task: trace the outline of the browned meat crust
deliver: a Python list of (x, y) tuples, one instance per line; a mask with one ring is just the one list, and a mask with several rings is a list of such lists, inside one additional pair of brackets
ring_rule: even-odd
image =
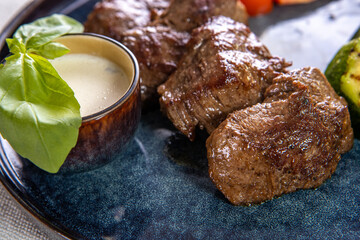
[(180, 62), (178, 68), (163, 85), (159, 86), (158, 91), (161, 96), (160, 100), (161, 108), (178, 129), (192, 140), (195, 138), (194, 133), (197, 125), (211, 133), (227, 116), (232, 111), (250, 106), (262, 101), (264, 91), (272, 82), (273, 78), (282, 73), (289, 64), (284, 59), (272, 56), (268, 50), (244, 24), (236, 22), (226, 17), (220, 16), (214, 18), (206, 24), (193, 31), (191, 39), (188, 44), (186, 52)]
[(164, 82), (173, 71), (177, 68), (177, 64), (184, 52), (186, 43), (187, 43), (190, 35), (186, 32), (178, 32), (169, 27), (160, 25), (161, 26), (148, 26), (126, 31), (121, 42), (128, 47), (134, 54), (136, 56), (139, 63), (141, 74), (142, 100), (148, 100), (157, 95), (156, 90), (159, 85)]
[(273, 198), (282, 194), (304, 188), (314, 188), (322, 184), (335, 170), (341, 155), (352, 148), (353, 142), (353, 134), (346, 102), (334, 92), (323, 74), (317, 69), (310, 68), (295, 71), (278, 77), (274, 80), (274, 84), (267, 89), (265, 102), (233, 113), (214, 131), (207, 140), (207, 145), (210, 177), (219, 189), (234, 204), (246, 204), (259, 203)]
[(240, 1), (236, 0), (225, 0), (173, 0), (170, 5), (168, 9), (163, 13), (159, 20), (163, 24), (170, 26), (178, 31), (185, 31), (189, 32), (207, 22), (209, 18), (220, 15), (229, 17), (238, 22), (247, 23), (248, 16), (246, 10), (244, 6)]
[(236, 20), (246, 22), (247, 16), (244, 6), (237, 0), (166, 0), (104, 0), (95, 5), (93, 13), (89, 14), (88, 19), (85, 24), (85, 31), (99, 33), (113, 38), (123, 43), (133, 51), (140, 64), (140, 78), (142, 86), (142, 98), (143, 102), (153, 99), (157, 94), (156, 90), (157, 86), (165, 81), (172, 72), (176, 69), (179, 58), (183, 55), (189, 35), (193, 28), (197, 27), (207, 21), (209, 17), (216, 15), (223, 15), (231, 17)]
[(84, 23), (85, 31), (106, 35), (115, 39), (121, 41), (123, 33), (130, 29), (146, 26), (150, 24), (154, 21), (159, 18), (163, 11), (169, 7), (170, 0), (104, 0), (97, 3), (94, 7), (93, 11), (89, 14), (86, 22)]

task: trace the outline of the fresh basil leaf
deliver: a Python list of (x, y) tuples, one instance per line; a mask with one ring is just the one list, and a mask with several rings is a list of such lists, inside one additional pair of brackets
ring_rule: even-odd
[(56, 14), (49, 17), (42, 18), (32, 23), (21, 26), (15, 33), (12, 39), (6, 40), (12, 55), (6, 59), (6, 64), (0, 64), (0, 131), (4, 138), (7, 139), (16, 152), (28, 159), (43, 170), (53, 173), (57, 172), (65, 160), (69, 152), (76, 144), (79, 131), (81, 124), (80, 107), (71, 88), (61, 78), (46, 58), (52, 59), (66, 54), (69, 50), (61, 44), (53, 41), (64, 34), (82, 32), (83, 28), (82, 24), (71, 18), (63, 15)]
[(40, 26), (40, 27), (45, 26), (53, 27), (62, 26), (70, 26), (71, 30), (67, 33), (76, 33), (83, 32), (84, 28), (82, 24), (74, 19), (65, 15), (59, 14), (54, 14), (52, 15), (47, 17), (41, 18), (31, 23), (31, 25)]
[(55, 14), (48, 17), (41, 18), (31, 23), (23, 25), (14, 33), (14, 38), (16, 38), (25, 45), (26, 49), (37, 49), (42, 46), (65, 34), (70, 33), (74, 33), (83, 32), (83, 25), (79, 22), (67, 16), (58, 14)]
[(15, 39), (6, 39), (7, 44), (9, 48), (10, 52), (15, 53), (13, 54), (20, 53), (25, 53), (26, 51), (26, 50), (25, 46), (21, 43), (20, 43), (18, 39), (14, 38)]
[(44, 45), (33, 51), (31, 52), (33, 53), (44, 57), (48, 59), (52, 59), (63, 56), (64, 55), (70, 51), (69, 49), (62, 44), (55, 42), (51, 42)]
[(80, 107), (71, 89), (61, 78), (49, 62), (43, 57), (33, 54), (17, 53), (7, 58), (5, 63), (0, 69), (0, 131), (4, 138), (8, 140), (14, 150), (24, 157), (29, 159), (36, 165), (42, 169), (52, 173), (56, 173), (66, 158), (69, 152), (76, 145), (79, 129), (81, 124)]
[(26, 39), (25, 45), (26, 49), (31, 50), (29, 51), (35, 50), (40, 47), (67, 33), (71, 30), (71, 26), (61, 26), (55, 27), (51, 29), (46, 29), (48, 28), (47, 26), (43, 27), (31, 26), (27, 26), (26, 30), (36, 33), (30, 38)]

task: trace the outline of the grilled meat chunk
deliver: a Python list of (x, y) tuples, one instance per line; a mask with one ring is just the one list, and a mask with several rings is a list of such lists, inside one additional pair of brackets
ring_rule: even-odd
[(266, 90), (264, 102), (232, 113), (210, 136), (206, 141), (210, 177), (217, 187), (231, 203), (245, 205), (262, 202), (285, 193), (293, 192), (298, 189), (315, 188), (322, 184), (334, 172), (342, 154), (350, 150), (353, 144), (353, 131), (351, 127), (348, 109), (345, 101), (335, 93), (323, 74), (318, 69), (306, 68), (276, 77), (273, 84)]
[(170, 5), (160, 18), (159, 21), (163, 24), (170, 26), (175, 29), (179, 31), (187, 31), (189, 32), (207, 22), (210, 17), (217, 16), (221, 15), (229, 17), (238, 22), (247, 23), (248, 16), (246, 10), (244, 6), (240, 1), (236, 0), (226, 0), (228, 1), (220, 0), (173, 0)]
[(178, 32), (169, 27), (160, 25), (158, 26), (150, 26), (138, 28), (125, 32), (122, 41), (122, 43), (132, 51), (138, 60), (141, 76), (142, 98), (143, 102), (148, 99), (150, 99), (155, 95), (157, 95), (156, 90), (158, 86), (165, 81), (168, 77), (176, 68), (179, 60), (183, 54), (190, 35), (186, 32)]
[(122, 34), (129, 29), (132, 29), (137, 27), (146, 26), (150, 24), (154, 21), (159, 18), (163, 11), (168, 8), (170, 0), (104, 0), (97, 3), (92, 11), (88, 16), (88, 18), (84, 25), (86, 31), (105, 35), (121, 41), (122, 39)]
[(225, 2), (221, 0), (161, 0), (103, 0), (96, 5), (85, 24), (85, 31), (99, 33), (113, 38), (123, 43), (133, 51), (140, 64), (140, 78), (142, 86), (142, 98), (143, 102), (152, 99), (157, 95), (156, 89), (159, 84), (163, 83), (176, 68), (179, 58), (183, 55), (190, 32), (196, 27), (206, 22), (209, 17), (216, 15), (225, 15), (233, 18), (236, 20), (246, 22), (247, 18), (246, 12), (244, 6), (237, 0), (228, 0)]
[(230, 112), (250, 106), (262, 101), (264, 91), (272, 82), (273, 78), (284, 72), (289, 64), (284, 59), (272, 56), (268, 50), (245, 25), (223, 16), (219, 16), (212, 19), (206, 24), (194, 30), (188, 44), (186, 53), (180, 61), (177, 69), (163, 85), (159, 86), (158, 91), (161, 96), (160, 103), (162, 110), (180, 131), (193, 141), (195, 137), (194, 133), (197, 125), (211, 133), (227, 116)]

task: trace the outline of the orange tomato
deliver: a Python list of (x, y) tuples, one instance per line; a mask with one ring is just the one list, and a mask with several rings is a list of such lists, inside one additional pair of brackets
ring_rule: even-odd
[(244, 4), (246, 8), (249, 15), (252, 16), (269, 13), (272, 10), (273, 6), (273, 0), (238, 0), (240, 1)]
[(316, 0), (275, 0), (276, 3), (280, 5), (295, 4), (300, 4), (309, 3), (314, 1)]

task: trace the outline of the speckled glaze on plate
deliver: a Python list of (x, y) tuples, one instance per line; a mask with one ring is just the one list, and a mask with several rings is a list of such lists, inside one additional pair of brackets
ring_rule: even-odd
[[(0, 179), (18, 201), (37, 218), (48, 225), (53, 230), (73, 239), (288, 239), (360, 239), (360, 143), (357, 139), (353, 149), (343, 156), (334, 175), (316, 190), (301, 190), (261, 204), (249, 207), (232, 206), (214, 186), (208, 176), (205, 143), (206, 133), (197, 133), (200, 137), (192, 143), (174, 129), (171, 124), (158, 110), (144, 112), (139, 127), (134, 138), (127, 149), (109, 164), (93, 171), (64, 175), (54, 175), (43, 172), (27, 161), (20, 158), (4, 140), (0, 139)], [(277, 8), (269, 15), (251, 19), (250, 26), (275, 54), (286, 49), (282, 55), (298, 65), (316, 66), (323, 70), (334, 53), (356, 30), (360, 24), (360, 1), (356, 0), (327, 1), (318, 0), (311, 4)], [(25, 22), (56, 12), (64, 13), (83, 21), (91, 10), (96, 0), (64, 0), (55, 2), (51, 1), (41, 1), (36, 11), (30, 8), (21, 22)], [(9, 26), (1, 36), (0, 40), (12, 33), (14, 26)], [(7, 54), (7, 48), (1, 50), (1, 59)]]

